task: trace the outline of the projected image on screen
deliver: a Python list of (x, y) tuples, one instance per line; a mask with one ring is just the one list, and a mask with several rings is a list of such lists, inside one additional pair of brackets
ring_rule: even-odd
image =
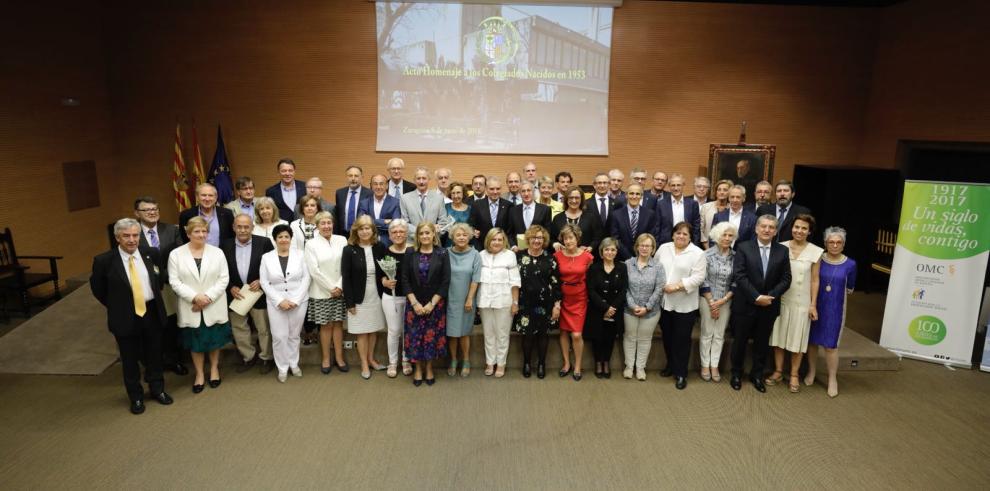
[(376, 4), (378, 32), (378, 151), (607, 155), (608, 93), (612, 16), (612, 7), (577, 7), (506, 5), (480, 5), (380, 2)]

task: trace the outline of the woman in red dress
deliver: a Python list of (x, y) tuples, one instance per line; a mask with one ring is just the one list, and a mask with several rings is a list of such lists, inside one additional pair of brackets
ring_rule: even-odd
[[(567, 224), (560, 231), (558, 238), (564, 247), (554, 254), (560, 270), (562, 297), (560, 320), (560, 343), (563, 359), (563, 366), (559, 373), (559, 377), (565, 377), (573, 370), (573, 379), (578, 382), (582, 377), (582, 365), (583, 341), (582, 334), (587, 308), (586, 274), (594, 256), (579, 247), (582, 231), (575, 225)], [(574, 354), (574, 364), (570, 364), (569, 345), (572, 345)]]

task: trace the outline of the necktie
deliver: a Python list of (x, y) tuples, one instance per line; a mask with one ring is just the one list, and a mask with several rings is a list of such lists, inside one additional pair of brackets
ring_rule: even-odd
[(532, 205), (524, 206), (524, 221), (525, 227), (527, 230), (531, 226), (533, 213)]
[(143, 286), (135, 263), (135, 259), (133, 255), (130, 255), (128, 261), (129, 277), (134, 303), (135, 314), (140, 317), (144, 316), (146, 312), (146, 303), (143, 292)]
[(777, 218), (778, 218), (778, 221), (783, 220), (784, 217), (787, 211), (788, 210), (784, 207), (779, 207), (779, 210)]
[(498, 203), (496, 202), (492, 202), (494, 203), (490, 203), (490, 213), (491, 217), (492, 227), (495, 227), (496, 225), (498, 210)]
[(350, 190), (350, 196), (348, 200), (346, 222), (346, 229), (350, 230), (353, 223), (356, 217), (356, 190)]
[(599, 210), (600, 216), (603, 226), (605, 225), (607, 217), (606, 213), (606, 209), (605, 198), (599, 198), (600, 202), (600, 208)]
[(631, 210), (632, 215), (631, 216), (631, 232), (634, 241), (637, 233), (638, 221), (638, 209), (635, 208)]
[(421, 193), (420, 198), (420, 202), (421, 214), (425, 215), (425, 203), (426, 195)]
[(148, 234), (150, 238), (150, 242), (151, 246), (157, 249), (160, 247), (160, 243), (156, 233), (155, 229), (149, 229)]
[(401, 200), (401, 184), (393, 184), (393, 194), (397, 200)]
[(767, 272), (768, 262), (769, 246), (760, 246), (761, 252), (761, 256), (764, 278)]

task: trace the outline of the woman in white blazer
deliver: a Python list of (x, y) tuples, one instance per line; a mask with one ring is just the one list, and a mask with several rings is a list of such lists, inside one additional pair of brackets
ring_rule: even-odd
[(204, 352), (209, 354), (211, 368), (209, 382), (211, 388), (219, 387), (221, 380), (219, 369), (219, 350), (232, 340), (231, 327), (228, 319), (226, 289), (229, 280), (227, 262), (222, 250), (206, 243), (209, 225), (205, 219), (197, 216), (190, 219), (185, 228), (190, 242), (173, 250), (168, 259), (169, 283), (178, 298), (177, 313), (177, 322), (182, 334), (183, 344), (190, 350), (195, 370), (193, 392), (198, 393), (203, 390), (205, 381), (204, 368)]
[(273, 347), (273, 354), (278, 372), (278, 381), (285, 383), (290, 368), (294, 376), (301, 377), (302, 373), (298, 365), (299, 357), (300, 334), (306, 314), (308, 299), (308, 291), (311, 280), (302, 252), (291, 246), (293, 233), (289, 225), (278, 225), (272, 230), (276, 241), (276, 249), (265, 254), (262, 258), (260, 273), (261, 285), (266, 294)]
[(334, 223), (333, 213), (322, 211), (315, 216), (319, 234), (305, 244), (305, 262), (311, 277), (307, 315), (307, 320), (320, 326), (319, 334), (322, 357), (321, 372), (329, 375), (333, 366), (330, 355), (330, 347), (332, 342), (337, 366), (342, 371), (347, 371), (343, 356), (343, 322), (346, 317), (346, 306), (343, 295), (341, 269), (341, 259), (343, 250), (347, 243), (347, 239), (340, 235), (333, 235)]

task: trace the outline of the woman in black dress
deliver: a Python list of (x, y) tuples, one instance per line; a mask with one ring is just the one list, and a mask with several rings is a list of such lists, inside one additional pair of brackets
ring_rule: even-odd
[(535, 345), (538, 357), (537, 377), (541, 379), (545, 377), (545, 365), (548, 343), (548, 331), (557, 320), (560, 314), (561, 290), (560, 274), (556, 259), (543, 248), (549, 241), (549, 232), (541, 225), (533, 225), (525, 233), (528, 248), (516, 252), (522, 285), (519, 297), (519, 310), (513, 326), (514, 331), (524, 333), (523, 344), (523, 376), (527, 378), (531, 377), (531, 356)]
[(600, 378), (610, 378), (610, 360), (616, 337), (622, 332), (623, 322), (622, 310), (624, 305), (627, 285), (627, 270), (622, 264), (616, 265), (615, 261), (618, 251), (618, 245), (613, 238), (607, 237), (602, 240), (598, 251), (601, 259), (591, 265), (587, 274), (588, 308), (584, 327), (585, 337), (591, 340), (595, 364), (595, 377)]
[[(552, 220), (550, 233), (552, 237), (557, 238), (565, 225), (570, 224), (580, 227), (581, 233), (579, 248), (584, 250), (594, 255), (598, 253), (599, 243), (604, 234), (601, 224), (592, 214), (585, 213), (583, 207), (583, 192), (575, 186), (567, 192), (566, 197), (565, 209), (563, 213), (558, 213)], [(553, 242), (554, 251), (558, 251), (564, 246), (559, 242)]]

